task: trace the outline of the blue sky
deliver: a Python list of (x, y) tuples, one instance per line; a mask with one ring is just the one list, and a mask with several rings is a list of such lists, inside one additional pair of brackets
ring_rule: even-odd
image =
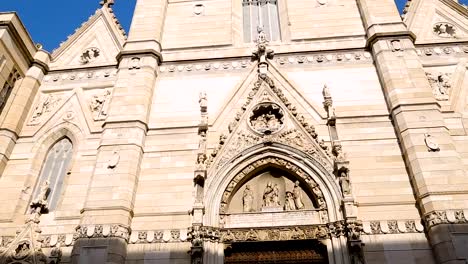
[[(0, 0), (0, 12), (9, 11), (16, 11), (19, 15), (35, 42), (43, 44), (44, 49), (51, 51), (59, 46), (60, 42), (65, 41), (68, 35), (70, 35), (84, 22), (93, 14), (96, 9), (100, 7), (99, 0), (81, 0), (77, 1), (51, 0)], [(130, 26), (136, 0), (115, 0), (114, 11), (127, 33)], [(400, 13), (407, 0), (396, 0)], [(465, 4), (468, 0), (463, 0)]]

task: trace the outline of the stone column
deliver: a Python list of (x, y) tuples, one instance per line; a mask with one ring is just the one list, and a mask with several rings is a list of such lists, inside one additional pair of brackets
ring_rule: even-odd
[(12, 102), (10, 106), (7, 105), (4, 109), (6, 113), (4, 120), (0, 124), (0, 176), (7, 165), (6, 164), (12, 151), (22, 127), (26, 121), (27, 116), (32, 106), (33, 101), (41, 84), (44, 75), (48, 70), (48, 64), (50, 61), (49, 53), (41, 50), (35, 54), (33, 64), (27, 71), (24, 78), (16, 81), (12, 94), (10, 95), (10, 99)]
[[(415, 51), (413, 34), (406, 29), (392, 0), (373, 1), (369, 0), (357, 0), (367, 29), (368, 45), (372, 52), (388, 106), (408, 169), (418, 205), (423, 217), (435, 211), (444, 211), (464, 204), (466, 209), (466, 195), (460, 195), (460, 191), (466, 191), (468, 186), (468, 179), (464, 173), (462, 160), (457, 152), (453, 141), (446, 126), (440, 109), (433, 96), (422, 65)], [(457, 263), (455, 251), (448, 228), (432, 228), (428, 225), (428, 234), (438, 263)], [(440, 241), (441, 236), (448, 239)]]

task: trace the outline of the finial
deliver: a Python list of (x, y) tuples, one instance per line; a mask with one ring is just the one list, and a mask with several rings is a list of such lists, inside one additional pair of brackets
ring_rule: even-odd
[(252, 56), (252, 61), (258, 61), (258, 71), (260, 75), (266, 76), (268, 69), (267, 59), (273, 59), (274, 55), (274, 54), (273, 50), (267, 48), (268, 41), (265, 33), (263, 29), (263, 27), (257, 27), (257, 32), (258, 32), (257, 36), (256, 45), (256, 50), (253, 51)]
[(111, 6), (115, 4), (114, 1), (116, 0), (102, 0), (100, 3), (101, 6), (110, 8)]

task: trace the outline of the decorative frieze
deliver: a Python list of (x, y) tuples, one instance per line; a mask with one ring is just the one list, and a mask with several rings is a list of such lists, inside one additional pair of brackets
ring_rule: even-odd
[(74, 235), (74, 240), (81, 238), (101, 238), (112, 237), (121, 238), (127, 241), (129, 240), (130, 232), (130, 228), (126, 226), (118, 224), (112, 225), (88, 225), (86, 226), (80, 225), (76, 227), (76, 231)]
[(287, 56), (277, 55), (275, 61), (281, 66), (293, 65), (306, 64), (324, 64), (341, 63), (354, 62), (365, 61), (372, 62), (372, 55), (368, 52), (360, 51), (355, 52), (336, 53), (318, 54), (305, 54), (293, 56)]
[(135, 244), (148, 243), (167, 243), (180, 242), (184, 242), (188, 240), (188, 229), (175, 229), (173, 230), (153, 230), (145, 231), (133, 231), (130, 236), (129, 243)]
[(435, 211), (428, 213), (424, 216), (424, 221), (427, 229), (429, 229), (434, 226), (441, 224), (451, 224), (468, 223), (468, 209), (461, 209), (457, 210)]
[(113, 68), (112, 69), (108, 68), (108, 69), (93, 70), (81, 71), (77, 70), (77, 71), (62, 72), (58, 73), (51, 73), (44, 77), (44, 83), (58, 83), (71, 82), (80, 81), (106, 79), (110, 79), (116, 76), (118, 70)]
[(424, 231), (424, 228), (420, 220), (383, 220), (381, 221), (372, 221), (363, 223), (363, 230), (365, 234), (373, 235), (380, 234), (391, 234), (414, 233), (420, 233)]
[(443, 46), (429, 47), (425, 47), (417, 48), (416, 51), (419, 56), (440, 56), (453, 54), (457, 54), (459, 55), (464, 54), (468, 54), (468, 46), (462, 46), (456, 45), (458, 46)]
[[(276, 58), (274, 62), (281, 66), (308, 64), (320, 64), (343, 63), (362, 61), (372, 62), (372, 55), (368, 52), (360, 51), (358, 52), (338, 53), (316, 54), (304, 54), (292, 56), (284, 55), (275, 55)], [(244, 59), (240, 58), (240, 59), (229, 61), (218, 61), (204, 64), (200, 63), (180, 64), (176, 63), (172, 64), (163, 64), (159, 69), (161, 73), (192, 72), (207, 72), (212, 71), (235, 70), (240, 70), (248, 68), (254, 64), (248, 59)]]
[(250, 60), (246, 59), (238, 59), (240, 60), (228, 61), (224, 61), (208, 63), (202, 64), (203, 63), (183, 64), (165, 64), (161, 65), (159, 69), (161, 73), (187, 72), (207, 72), (211, 71), (234, 70), (240, 70), (245, 69), (249, 67), (254, 64)]
[(318, 240), (327, 239), (329, 236), (329, 230), (327, 226), (323, 225), (318, 225), (316, 226), (306, 226), (284, 227), (269, 228), (243, 229), (223, 229), (220, 231), (221, 235), (221, 242), (228, 243), (236, 242), (259, 241), (278, 241), (295, 240), (318, 239)]

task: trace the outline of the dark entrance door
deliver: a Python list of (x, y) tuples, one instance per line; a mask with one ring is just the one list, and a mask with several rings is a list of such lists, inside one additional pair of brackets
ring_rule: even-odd
[(300, 241), (286, 241), (264, 242), (250, 242), (234, 243), (225, 250), (225, 264), (255, 264), (259, 263), (263, 264), (298, 263), (328, 264), (328, 259), (326, 246), (315, 240), (302, 240)]

